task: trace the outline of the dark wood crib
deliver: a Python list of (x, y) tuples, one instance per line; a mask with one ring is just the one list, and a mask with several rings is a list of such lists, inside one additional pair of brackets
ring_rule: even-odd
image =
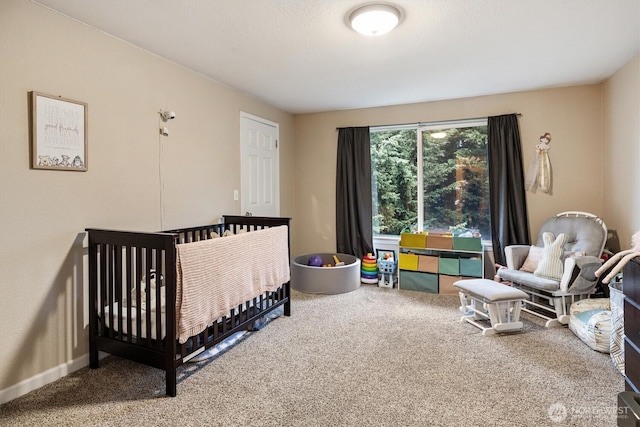
[(89, 310), (90, 368), (99, 368), (99, 350), (104, 352), (164, 370), (166, 374), (166, 395), (176, 397), (177, 368), (195, 355), (217, 344), (238, 331), (250, 329), (253, 323), (278, 307), (283, 306), (285, 316), (290, 316), (290, 282), (282, 283), (277, 290), (265, 293), (245, 302), (211, 324), (203, 331), (181, 344), (178, 339), (176, 321), (176, 278), (177, 244), (194, 242), (210, 239), (213, 231), (222, 237), (226, 229), (236, 234), (241, 230), (248, 232), (283, 225), (287, 227), (289, 258), (290, 254), (290, 218), (281, 218), (226, 215), (222, 223), (155, 233), (117, 231), (88, 228), (89, 274)]

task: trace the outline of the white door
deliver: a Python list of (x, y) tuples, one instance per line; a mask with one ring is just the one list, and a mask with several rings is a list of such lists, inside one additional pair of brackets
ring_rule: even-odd
[(242, 215), (249, 214), (255, 216), (279, 216), (279, 157), (278, 148), (279, 128), (278, 124), (247, 113), (241, 112), (241, 209)]

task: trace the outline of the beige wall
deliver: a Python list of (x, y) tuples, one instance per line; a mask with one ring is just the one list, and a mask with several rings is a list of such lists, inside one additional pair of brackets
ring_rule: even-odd
[[(0, 319), (3, 329), (0, 351), (0, 399), (28, 390), (18, 383), (42, 384), (87, 363), (86, 270), (84, 227), (104, 227), (153, 230), (213, 222), (223, 213), (240, 213), (239, 203), (232, 200), (233, 189), (240, 188), (239, 111), (244, 111), (280, 123), (281, 215), (294, 217), (293, 254), (335, 250), (335, 203), (336, 127), (457, 119), (519, 112), (526, 167), (541, 134), (550, 131), (554, 194), (527, 194), (533, 234), (545, 218), (561, 210), (584, 210), (603, 215), (609, 225), (620, 230), (622, 239), (640, 227), (638, 190), (638, 125), (638, 57), (603, 85), (583, 86), (381, 108), (304, 115), (295, 117), (25, 0), (0, 1), (0, 151)], [(89, 171), (84, 173), (29, 170), (28, 114), (27, 93), (34, 90), (78, 100), (89, 104)], [(171, 130), (168, 138), (158, 137), (158, 110), (167, 107), (177, 112), (177, 118), (165, 125)], [(613, 188), (612, 181), (626, 183)]]
[(393, 124), (398, 123), (423, 122), (482, 117), (518, 112), (522, 114), (519, 120), (526, 169), (534, 153), (534, 147), (543, 133), (548, 132), (552, 135), (550, 154), (552, 168), (553, 194), (527, 193), (531, 233), (535, 236), (542, 222), (556, 213), (568, 210), (588, 211), (603, 216), (602, 197), (602, 128), (601, 111), (602, 105), (601, 84), (553, 89), (388, 107), (333, 112), (296, 116), (295, 121), (296, 159), (295, 164), (297, 181), (296, 194), (298, 243), (295, 249), (302, 253), (335, 251), (335, 178), (337, 135), (336, 127)]
[[(0, 323), (3, 328), (0, 350), (0, 392), (21, 381), (84, 360), (88, 350), (86, 304), (86, 266), (83, 230), (87, 227), (121, 228), (148, 231), (215, 222), (221, 214), (240, 214), (240, 203), (233, 200), (233, 189), (240, 189), (240, 110), (280, 123), (281, 215), (293, 217), (293, 117), (238, 92), (26, 0), (3, 0), (0, 4), (0, 128), (2, 132), (0, 163)], [(35, 90), (88, 103), (88, 173), (29, 169), (28, 92)], [(165, 124), (170, 130), (169, 138), (159, 137), (159, 110), (168, 107), (176, 112), (177, 118)]]
[(603, 183), (604, 190), (603, 199), (604, 213), (610, 228), (617, 228), (621, 249), (630, 248), (632, 234), (640, 230), (640, 54), (615, 73), (604, 85), (603, 98), (603, 129), (603, 162), (604, 166)]

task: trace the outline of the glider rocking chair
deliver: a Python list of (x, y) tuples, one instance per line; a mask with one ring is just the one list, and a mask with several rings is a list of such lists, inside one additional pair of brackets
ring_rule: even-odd
[(560, 213), (544, 222), (539, 230), (536, 246), (514, 245), (505, 247), (506, 268), (500, 268), (497, 272), (497, 276), (501, 281), (510, 282), (512, 286), (525, 292), (530, 297), (524, 301), (521, 310), (546, 320), (545, 327), (550, 327), (567, 325), (570, 317), (569, 308), (573, 302), (587, 298), (595, 292), (598, 280), (594, 273), (602, 264), (601, 256), (607, 239), (607, 228), (602, 219), (590, 213), (570, 211)]

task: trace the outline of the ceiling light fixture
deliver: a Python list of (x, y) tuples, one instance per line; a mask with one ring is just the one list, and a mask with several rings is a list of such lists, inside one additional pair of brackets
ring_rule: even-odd
[(429, 135), (433, 138), (436, 139), (442, 139), (446, 137), (447, 135), (447, 133), (443, 131), (438, 131), (440, 132), (433, 132)]
[(399, 8), (388, 4), (366, 4), (355, 9), (348, 15), (348, 20), (352, 28), (359, 33), (368, 36), (377, 36), (385, 34), (394, 29), (399, 23), (401, 15)]

